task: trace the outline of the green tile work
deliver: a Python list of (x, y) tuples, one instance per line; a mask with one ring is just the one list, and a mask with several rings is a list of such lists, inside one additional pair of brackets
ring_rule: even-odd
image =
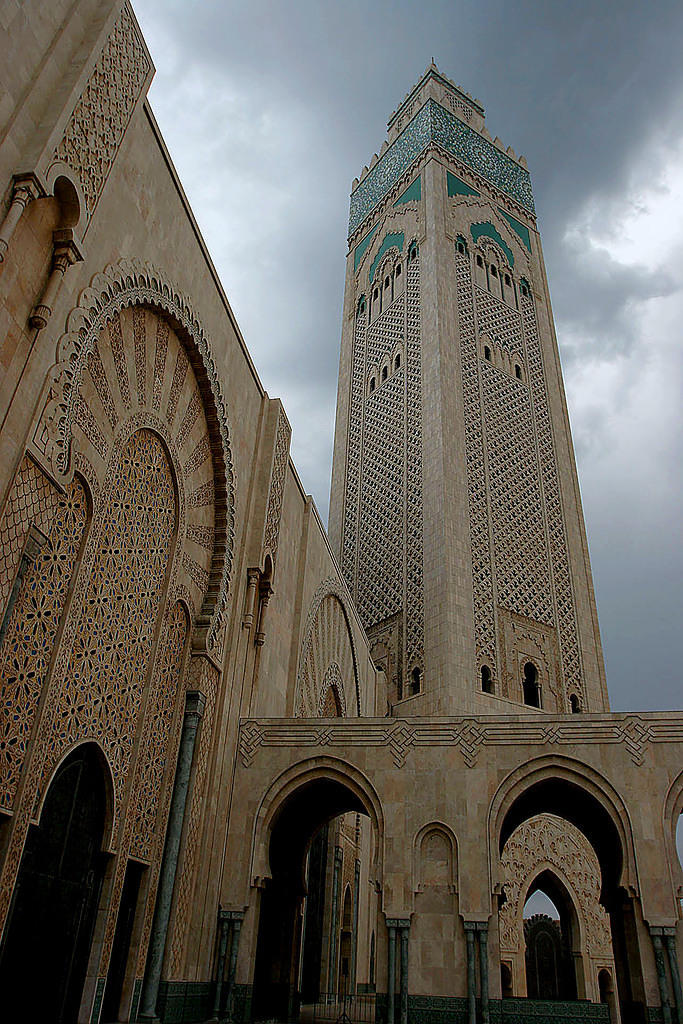
[(419, 201), (421, 198), (421, 176), (418, 176), (398, 198), (393, 205), (395, 207), (401, 204), (412, 201)]
[(352, 193), (350, 203), (349, 236), (354, 233), (396, 184), (414, 161), (433, 144), (450, 153), (533, 214), (534, 207), (530, 176), (527, 170), (477, 132), (430, 98)]
[(447, 184), (448, 196), (451, 197), (458, 195), (473, 196), (477, 197), (481, 194), (451, 172), (447, 172)]
[[(489, 1017), (492, 1024), (591, 1024), (609, 1024), (609, 1011), (607, 1005), (585, 1001), (547, 1001), (513, 998), (491, 999), (489, 1003)], [(408, 995), (408, 1017), (411, 1024), (468, 1024), (468, 1003), (466, 998), (456, 997)], [(376, 1024), (386, 1024), (387, 1010), (387, 999), (385, 994), (378, 993), (376, 1003)], [(477, 1000), (477, 1020), (481, 1019), (481, 1000)]]
[(184, 982), (162, 981), (160, 986), (157, 1004), (157, 1011), (163, 1024), (187, 1024), (191, 1022), (204, 1021), (209, 1017), (214, 986), (212, 982)]
[(512, 228), (518, 235), (530, 253), (531, 251), (531, 247), (530, 234), (528, 228), (516, 219), (501, 209), (499, 207), (499, 212), (508, 222)]
[(106, 983), (106, 978), (98, 978), (96, 985), (95, 995), (90, 1020), (91, 1024), (98, 1024), (100, 1016)]
[(405, 237), (403, 232), (388, 233), (384, 238), (370, 268), (369, 277), (371, 283), (374, 277), (375, 272), (380, 261), (385, 252), (392, 247), (396, 247), (402, 252), (403, 250)]
[(378, 227), (376, 224), (357, 245), (354, 252), (354, 271), (356, 271)]
[(485, 236), (489, 237), (497, 243), (504, 251), (511, 269), (514, 265), (514, 255), (512, 251), (493, 224), (489, 222), (481, 222), (476, 224), (471, 225), (470, 230), (472, 236), (473, 242), (477, 242), (480, 237)]

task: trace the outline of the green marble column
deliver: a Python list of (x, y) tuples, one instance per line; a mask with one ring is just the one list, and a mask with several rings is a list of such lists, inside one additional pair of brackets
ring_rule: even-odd
[(475, 934), (476, 924), (473, 922), (464, 922), (466, 938), (467, 954), (467, 983), (468, 1005), (468, 1024), (477, 1024), (476, 1019), (476, 985), (475, 962)]
[(156, 1010), (174, 887), (197, 733), (205, 705), (205, 697), (200, 691), (191, 691), (186, 694), (186, 703), (171, 804), (151, 935), (138, 1019), (155, 1024), (159, 1021)]
[(388, 932), (388, 968), (387, 991), (387, 1024), (394, 1024), (395, 1018), (395, 977), (396, 971), (395, 967), (396, 955), (396, 922), (393, 920), (387, 920)]

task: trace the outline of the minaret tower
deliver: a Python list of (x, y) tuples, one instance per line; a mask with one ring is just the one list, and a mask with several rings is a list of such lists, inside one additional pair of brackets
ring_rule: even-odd
[(553, 712), (606, 710), (607, 696), (589, 559), (556, 339), (527, 162), (487, 133), (482, 106), (441, 74), (433, 63), (389, 120), (387, 141), (352, 189), (330, 517), (330, 537), (387, 677), (390, 702), (399, 714), (448, 715), (518, 712), (524, 706)]

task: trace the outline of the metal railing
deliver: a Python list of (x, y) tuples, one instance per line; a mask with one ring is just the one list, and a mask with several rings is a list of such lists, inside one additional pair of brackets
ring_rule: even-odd
[(313, 1003), (302, 1004), (300, 1010), (300, 1024), (375, 1024), (375, 1008), (376, 998), (375, 993), (352, 994), (336, 993), (320, 993), (317, 1001)]

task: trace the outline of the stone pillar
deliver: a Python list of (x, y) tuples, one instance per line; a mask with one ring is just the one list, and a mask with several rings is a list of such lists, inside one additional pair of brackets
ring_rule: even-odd
[(193, 758), (197, 733), (205, 705), (205, 697), (200, 691), (191, 691), (186, 694), (185, 710), (166, 836), (149, 947), (147, 965), (140, 1002), (139, 1019), (157, 1024), (156, 1006), (162, 969), (182, 832)]
[(273, 589), (268, 581), (262, 581), (259, 590), (259, 608), (257, 629), (254, 642), (259, 647), (263, 646), (265, 642), (267, 633), (267, 616), (269, 603), (273, 593)]
[(53, 231), (53, 256), (51, 272), (45, 289), (41, 298), (35, 307), (29, 319), (30, 326), (38, 330), (43, 329), (47, 324), (51, 316), (65, 274), (68, 268), (83, 258), (73, 238), (73, 233), (70, 228)]
[(396, 972), (395, 968), (396, 952), (396, 921), (387, 919), (388, 933), (388, 968), (387, 991), (387, 1024), (394, 1024), (395, 1020), (395, 978)]
[(13, 234), (25, 209), (31, 201), (43, 193), (34, 175), (30, 174), (22, 176), (15, 176), (13, 192), (10, 206), (0, 227), (0, 264), (4, 261)]
[(349, 988), (349, 994), (355, 994), (356, 986), (358, 935), (359, 901), (360, 877), (360, 862), (357, 858), (355, 862), (354, 875), (353, 904), (351, 957)]
[(408, 946), (410, 922), (409, 920), (404, 920), (400, 922), (400, 1024), (407, 1024), (408, 1018), (408, 988), (409, 944)]
[(226, 998), (225, 1017), (229, 1020), (233, 1020), (236, 969), (239, 950), (242, 922), (244, 918), (244, 913), (239, 911), (233, 911), (228, 913), (232, 921), (232, 938), (227, 980), (227, 991)]
[(210, 1022), (218, 1022), (220, 1013), (222, 993), (223, 979), (225, 968), (225, 964), (229, 934), (229, 926), (230, 920), (226, 912), (219, 908), (218, 917), (218, 954), (216, 972), (216, 980), (212, 1013), (209, 1019)]
[(683, 993), (681, 985), (681, 979), (676, 942), (676, 928), (664, 928), (664, 943), (666, 947), (674, 994), (677, 1024), (683, 1024)]
[(466, 937), (467, 955), (467, 982), (468, 1004), (468, 1024), (476, 1024), (476, 985), (475, 962), (475, 935), (476, 923), (466, 921), (464, 924)]
[(337, 973), (336, 966), (336, 961), (338, 922), (338, 891), (342, 865), (342, 849), (338, 846), (334, 847), (334, 860), (330, 936), (330, 945), (328, 969), (328, 994), (336, 992)]
[(245, 608), (242, 625), (246, 629), (252, 629), (254, 618), (258, 586), (260, 575), (260, 570), (252, 568), (247, 570), (247, 576), (248, 582), (245, 597)]
[(652, 939), (654, 949), (658, 984), (659, 988), (662, 1013), (664, 1024), (671, 1024), (672, 1019), (668, 988), (663, 941), (663, 933), (664, 929), (660, 927), (650, 927), (650, 932)]
[(481, 1018), (482, 1024), (489, 1024), (489, 976), (488, 953), (488, 924), (485, 922), (480, 922), (478, 926), (479, 948), (480, 975), (481, 997)]

